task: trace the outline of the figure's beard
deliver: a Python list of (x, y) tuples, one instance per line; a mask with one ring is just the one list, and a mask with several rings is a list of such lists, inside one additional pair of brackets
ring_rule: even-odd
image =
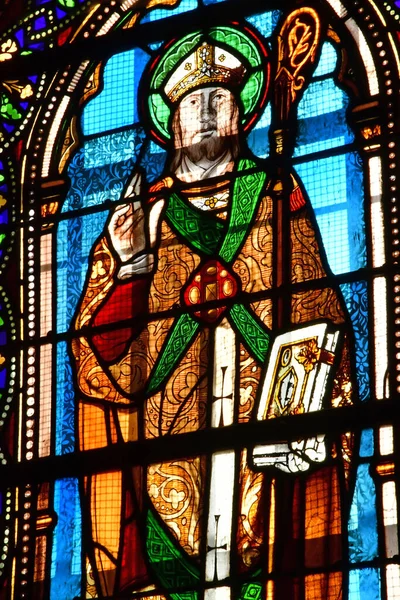
[(171, 172), (178, 172), (187, 157), (192, 163), (200, 168), (207, 168), (212, 163), (217, 163), (227, 157), (231, 160), (235, 160), (239, 153), (240, 148), (239, 141), (239, 136), (235, 135), (220, 137), (216, 135), (212, 135), (205, 138), (199, 142), (190, 146), (176, 149), (173, 155), (170, 166)]
[(230, 146), (230, 140), (226, 137), (220, 137), (215, 134), (204, 138), (199, 142), (188, 147), (182, 149), (182, 152), (195, 164), (201, 163), (202, 159), (207, 159), (208, 161), (213, 162), (220, 158), (224, 154), (226, 153)]

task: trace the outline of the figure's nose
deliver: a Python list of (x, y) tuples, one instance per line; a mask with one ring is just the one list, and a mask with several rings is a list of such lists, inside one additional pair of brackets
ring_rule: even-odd
[(206, 123), (207, 123), (212, 120), (215, 119), (215, 112), (209, 98), (203, 96), (201, 104), (200, 118), (201, 122)]

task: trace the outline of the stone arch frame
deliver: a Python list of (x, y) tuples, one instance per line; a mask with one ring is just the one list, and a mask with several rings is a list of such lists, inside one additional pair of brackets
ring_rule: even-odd
[[(362, 100), (353, 110), (352, 116), (360, 147), (368, 167), (366, 176), (371, 199), (369, 210), (374, 239), (369, 249), (371, 267), (374, 273), (371, 282), (371, 298), (380, 299), (371, 318), (377, 350), (375, 364), (375, 396), (387, 406), (386, 417), (394, 414), (391, 407), (399, 388), (397, 371), (396, 334), (398, 328), (396, 306), (398, 301), (397, 242), (396, 212), (398, 199), (396, 195), (396, 150), (395, 99), (398, 94), (399, 55), (392, 34), (382, 27), (385, 17), (373, 1), (348, 2), (337, 0), (328, 0), (322, 3), (334, 21), (340, 22), (362, 52), (367, 90)], [(24, 217), (36, 223), (39, 197), (41, 208), (48, 216), (50, 225), (56, 203), (61, 207), (65, 186), (64, 174), (68, 159), (78, 141), (78, 134), (72, 125), (65, 132), (66, 144), (57, 146), (56, 133), (61, 122), (71, 124), (79, 97), (87, 99), (96, 89), (96, 73), (89, 58), (84, 60), (75, 68), (66, 68), (56, 73), (44, 96), (44, 100), (32, 118), (32, 128), (22, 163), (22, 178), (24, 185), (21, 195), (21, 204)], [(135, 20), (133, 1), (127, 0), (117, 8), (114, 2), (103, 3), (99, 10), (104, 11), (102, 20), (98, 19), (99, 14), (96, 10), (75, 33), (77, 40), (91, 38), (94, 32), (97, 39), (106, 34), (116, 37), (113, 33), (121, 19)], [(89, 55), (94, 56), (100, 44), (87, 45)], [(23, 386), (29, 387), (26, 361), (21, 367), (25, 374)], [(27, 236), (23, 255), (34, 252), (29, 248), (32, 244)], [(25, 418), (20, 419), (21, 432), (26, 427)], [(128, 35), (124, 36), (124, 42), (129, 47)], [(87, 75), (90, 69), (92, 73), (91, 82)], [(55, 468), (57, 460), (48, 463)], [(29, 203), (30, 197), (35, 198), (34, 204)], [(367, 416), (362, 417), (366, 422), (371, 418)], [(25, 455), (20, 460), (31, 458)]]

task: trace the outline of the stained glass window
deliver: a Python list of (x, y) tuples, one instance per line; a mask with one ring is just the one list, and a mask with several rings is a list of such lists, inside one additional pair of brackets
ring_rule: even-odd
[(164, 600), (392, 600), (400, 597), (398, 478), (399, 314), (400, 294), (398, 196), (400, 2), (322, 0), (318, 3), (226, 0), (30, 0), (18, 2), (6, 0), (0, 4), (0, 478), (0, 599), (69, 600), (90, 598)]

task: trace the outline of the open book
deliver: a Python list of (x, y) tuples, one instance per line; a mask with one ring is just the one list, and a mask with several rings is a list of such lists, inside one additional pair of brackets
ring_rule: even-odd
[[(263, 380), (257, 416), (258, 421), (293, 414), (299, 414), (321, 410), (328, 380), (335, 356), (340, 331), (331, 329), (331, 324), (324, 322), (303, 327), (278, 335), (273, 343), (267, 368)], [(281, 442), (256, 446), (253, 451), (253, 465), (259, 468), (272, 466), (287, 472), (293, 473), (307, 470), (311, 463), (325, 461), (326, 451), (324, 436), (320, 435), (309, 439), (292, 442)]]

